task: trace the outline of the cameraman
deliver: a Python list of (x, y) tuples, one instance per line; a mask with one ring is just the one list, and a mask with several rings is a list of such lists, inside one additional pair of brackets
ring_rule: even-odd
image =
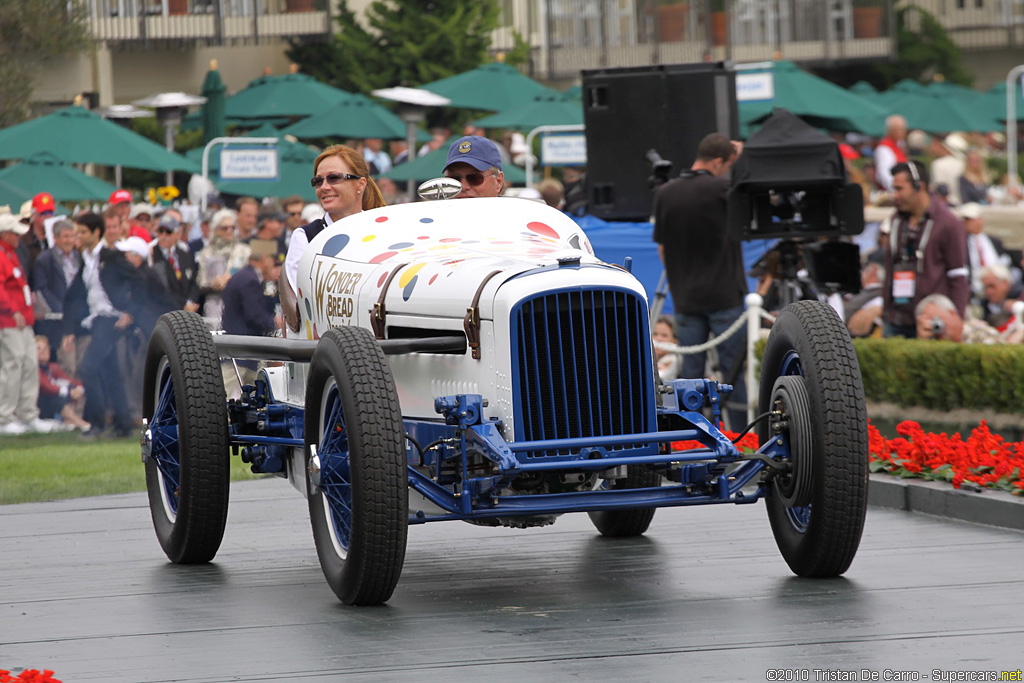
[[(654, 228), (653, 237), (664, 265), (675, 308), (679, 344), (687, 347), (707, 342), (710, 333), (720, 335), (743, 314), (744, 299), (747, 290), (740, 243), (730, 238), (727, 228), (726, 199), (730, 184), (725, 176), (739, 155), (742, 146), (717, 133), (712, 133), (701, 139), (691, 168), (659, 188), (655, 194), (653, 210)], [(736, 371), (744, 356), (745, 336), (737, 332), (717, 347), (723, 376), (727, 382), (730, 371)], [(729, 409), (729, 427), (737, 431), (745, 422), (746, 389), (742, 372), (736, 372), (731, 402), (744, 408)], [(705, 353), (684, 355), (679, 378), (700, 378), (705, 376)]]
[(915, 337), (919, 328), (915, 324), (915, 305), (930, 294), (942, 294), (952, 301), (961, 320), (965, 315), (969, 292), (966, 250), (966, 234), (963, 224), (948, 208), (929, 193), (927, 172), (923, 164), (914, 160), (893, 167), (893, 192), (897, 213), (889, 220), (889, 231), (885, 249), (885, 278), (883, 316), (885, 336)]

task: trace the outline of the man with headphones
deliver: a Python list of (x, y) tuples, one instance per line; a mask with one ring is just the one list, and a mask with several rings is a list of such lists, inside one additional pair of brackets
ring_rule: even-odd
[(892, 217), (885, 252), (886, 281), (884, 287), (883, 319), (885, 336), (917, 337), (915, 306), (924, 298), (933, 294), (943, 294), (954, 303), (961, 318), (965, 316), (969, 293), (965, 229), (961, 221), (941, 202), (932, 197), (928, 189), (927, 169), (919, 162), (911, 160), (893, 166), (893, 194), (897, 213)]
[[(698, 145), (695, 160), (690, 168), (658, 189), (654, 199), (653, 212), (653, 237), (664, 265), (676, 315), (679, 345), (690, 346), (706, 343), (710, 334), (721, 335), (743, 312), (747, 290), (740, 243), (731, 238), (727, 229), (726, 198), (730, 185), (726, 175), (741, 152), (741, 144), (721, 134), (713, 133), (704, 137)], [(738, 332), (717, 346), (722, 375), (728, 377), (744, 359), (745, 336)], [(738, 432), (745, 423), (746, 389), (742, 372), (737, 371), (727, 413), (730, 428)], [(679, 378), (705, 378), (705, 353), (683, 355)]]

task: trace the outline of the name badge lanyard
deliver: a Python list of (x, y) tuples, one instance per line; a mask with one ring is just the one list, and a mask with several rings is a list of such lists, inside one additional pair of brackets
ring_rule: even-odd
[(933, 221), (930, 217), (926, 222), (916, 250), (912, 249), (909, 229), (905, 231), (906, 235), (898, 234), (900, 223), (896, 224), (897, 233), (896, 238), (897, 246), (902, 240), (903, 246), (897, 250), (901, 254), (900, 263), (908, 263), (913, 255), (917, 258), (913, 268), (901, 267), (899, 263), (894, 263), (893, 272), (893, 298), (895, 303), (902, 304), (908, 303), (915, 298), (916, 290), (916, 280), (923, 268), (925, 250), (933, 227)]

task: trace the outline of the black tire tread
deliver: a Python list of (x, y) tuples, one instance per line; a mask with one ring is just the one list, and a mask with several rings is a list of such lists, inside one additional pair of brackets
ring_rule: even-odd
[[(589, 518), (602, 536), (615, 538), (623, 538), (640, 536), (647, 531), (655, 513), (655, 508), (597, 511), (588, 512)], [(643, 465), (629, 465), (626, 478), (614, 481), (610, 488), (615, 489), (627, 489), (655, 487), (660, 485), (662, 479), (658, 473)]]
[[(345, 421), (348, 426), (351, 469), (352, 517), (351, 541), (340, 584), (331, 586), (343, 603), (357, 605), (372, 605), (384, 603), (390, 598), (400, 577), (407, 545), (408, 514), (407, 469), (401, 411), (393, 378), (382, 350), (368, 331), (357, 327), (340, 327), (329, 331), (322, 337), (313, 360), (314, 365), (324, 361), (328, 355), (341, 363), (341, 376), (335, 377), (340, 394), (348, 393), (353, 399), (354, 415), (346, 410)], [(318, 424), (322, 385), (314, 388), (312, 380), (307, 388), (307, 445), (311, 437), (319, 440), (318, 425), (310, 429), (310, 417)], [(322, 507), (319, 495), (310, 498), (311, 514), (314, 505)]]
[(155, 461), (147, 463), (147, 479), (151, 510), (161, 545), (171, 561), (180, 564), (206, 563), (213, 559), (222, 541), (227, 517), (230, 481), (228, 421), (226, 399), (216, 347), (203, 319), (192, 312), (174, 311), (161, 316), (154, 329), (147, 352), (143, 399), (143, 415), (151, 420), (155, 409), (156, 370), (162, 357), (167, 356), (176, 397), (179, 425), (180, 495), (176, 521), (171, 526), (163, 511)]
[[(768, 501), (769, 516), (784, 556), (794, 573), (807, 577), (835, 577), (845, 572), (852, 562), (860, 542), (867, 506), (868, 478), (868, 438), (863, 386), (857, 356), (845, 326), (829, 305), (814, 301), (801, 301), (786, 307), (775, 322), (767, 343), (761, 378), (761, 406), (765, 405), (778, 369), (769, 367), (769, 354), (775, 338), (791, 343), (799, 355), (811, 407), (820, 417), (814, 431), (823, 453), (825, 466), (815, 470), (811, 521), (796, 552), (788, 552), (780, 536), (792, 531), (779, 504), (770, 497)], [(791, 332), (803, 329), (803, 339)], [(762, 444), (765, 437), (766, 426), (762, 426)]]

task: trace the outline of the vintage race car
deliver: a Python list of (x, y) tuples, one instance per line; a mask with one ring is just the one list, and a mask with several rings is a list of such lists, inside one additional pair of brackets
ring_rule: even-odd
[[(168, 558), (180, 564), (212, 561), (222, 540), (228, 505), (230, 453), (238, 454), (257, 472), (285, 476), (307, 500), (318, 554), (328, 585), (347, 604), (379, 604), (390, 598), (402, 571), (409, 525), (448, 520), (517, 527), (549, 524), (562, 513), (587, 511), (600, 534), (621, 538), (645, 533), (657, 507), (720, 503), (753, 503), (764, 497), (778, 546), (793, 572), (806, 577), (834, 577), (847, 571), (859, 544), (867, 502), (867, 423), (858, 361), (845, 327), (826, 305), (803, 301), (784, 310), (774, 324), (761, 365), (757, 452), (742, 454), (717, 426), (727, 386), (702, 378), (660, 383), (655, 367), (646, 293), (626, 267), (600, 262), (584, 232), (564, 214), (528, 199), (496, 198), (424, 202), (386, 207), (348, 217), (321, 232), (308, 247), (299, 269), (300, 335), (285, 339), (212, 335), (197, 315), (179, 310), (162, 317), (151, 338), (145, 372), (143, 455), (155, 532)], [(254, 385), (244, 387), (240, 398), (227, 400), (221, 374), (222, 358), (262, 360)], [(676, 451), (671, 444), (685, 441), (700, 446)]]

